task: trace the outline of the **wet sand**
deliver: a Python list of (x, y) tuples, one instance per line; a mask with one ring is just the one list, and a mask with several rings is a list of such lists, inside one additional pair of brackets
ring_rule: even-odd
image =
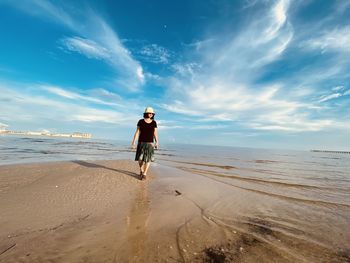
[[(82, 161), (0, 166), (0, 262), (350, 262), (349, 236), (346, 232), (346, 223), (349, 219), (347, 206), (343, 207), (345, 214), (339, 214), (339, 218), (344, 221), (344, 234), (337, 228), (332, 235), (332, 228), (322, 229), (322, 217), (328, 219), (324, 211), (315, 209), (308, 215), (309, 221), (296, 228), (298, 218), (302, 221), (302, 216), (291, 210), (288, 217), (283, 209), (275, 210), (285, 205), (284, 200), (241, 188), (210, 179), (207, 174), (201, 174), (196, 170), (190, 172), (154, 164), (146, 181), (139, 181), (137, 163), (120, 159), (119, 161)], [(307, 228), (315, 229), (309, 235)], [(319, 227), (313, 225), (320, 221)]]

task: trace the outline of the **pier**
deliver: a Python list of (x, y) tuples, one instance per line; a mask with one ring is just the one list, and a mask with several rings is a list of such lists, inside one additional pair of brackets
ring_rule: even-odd
[(350, 151), (340, 151), (324, 150), (311, 150), (311, 152), (316, 152), (329, 153), (344, 154), (350, 154)]

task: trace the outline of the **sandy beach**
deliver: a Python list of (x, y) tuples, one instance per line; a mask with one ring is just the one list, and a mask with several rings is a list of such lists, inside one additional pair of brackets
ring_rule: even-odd
[[(286, 235), (281, 226), (268, 224), (262, 220), (250, 217), (242, 221), (234, 221), (225, 214), (234, 211), (242, 218), (256, 207), (247, 205), (262, 199), (259, 193), (248, 192), (241, 189), (236, 189), (193, 173), (180, 173), (174, 168), (154, 164), (146, 181), (139, 181), (137, 163), (127, 160), (116, 161), (77, 161), (36, 164), (6, 165), (0, 167), (0, 262), (349, 262), (349, 251), (340, 250), (335, 252), (324, 246), (322, 242), (307, 242), (301, 239), (293, 239), (291, 235)], [(347, 242), (346, 236), (338, 242)]]
[(200, 212), (193, 205), (181, 197), (176, 191), (175, 186), (167, 183), (167, 187), (161, 184), (151, 186), (154, 176), (150, 174), (149, 178), (145, 181), (140, 181), (137, 174), (138, 170), (134, 162), (128, 161), (117, 161), (95, 162), (74, 161), (57, 163), (14, 165), (1, 167), (0, 186), (1, 229), (0, 236), (0, 262), (148, 262), (174, 260), (182, 260), (177, 232), (181, 226), (189, 219)]

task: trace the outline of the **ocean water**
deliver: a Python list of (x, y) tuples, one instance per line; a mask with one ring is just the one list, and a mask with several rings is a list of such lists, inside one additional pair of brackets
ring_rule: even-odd
[[(156, 163), (180, 172), (200, 176), (222, 186), (222, 190), (218, 198), (201, 205), (202, 213), (224, 231), (230, 230), (241, 233), (243, 244), (251, 250), (247, 255), (254, 258), (241, 258), (241, 262), (350, 262), (350, 154), (329, 153), (302, 151), (253, 149), (245, 148), (187, 145), (165, 145), (156, 152)], [(89, 140), (65, 138), (0, 136), (0, 165), (35, 162), (78, 160), (95, 160), (134, 159), (134, 152), (130, 150), (128, 142), (123, 142), (104, 140)], [(266, 260), (256, 261), (264, 252)], [(252, 255), (257, 255), (255, 259)]]
[(42, 137), (32, 136), (28, 137), (14, 136), (0, 136), (0, 165), (10, 164), (57, 161), (80, 160), (99, 160), (122, 159), (129, 158), (131, 155), (130, 145), (125, 142), (112, 141), (106, 140), (85, 139), (73, 138)]
[[(191, 200), (200, 208), (203, 219), (186, 225), (179, 236), (183, 240), (193, 240), (189, 229), (194, 229), (201, 223), (212, 228), (216, 229), (214, 235), (220, 232), (227, 238), (235, 240), (234, 244), (223, 244), (209, 251), (211, 255), (216, 251), (214, 257), (219, 258), (222, 254), (222, 248), (226, 251), (226, 259), (231, 262), (350, 262), (350, 154), (325, 153), (306, 151), (271, 150), (225, 147), (189, 146), (179, 146), (169, 151), (169, 156), (162, 156), (158, 157), (162, 163), (175, 168), (185, 173), (200, 175), (212, 182), (212, 186), (203, 187), (202, 191), (212, 199), (204, 203), (194, 195), (185, 197)], [(230, 232), (237, 233), (230, 236)], [(236, 249), (241, 247), (242, 251)]]

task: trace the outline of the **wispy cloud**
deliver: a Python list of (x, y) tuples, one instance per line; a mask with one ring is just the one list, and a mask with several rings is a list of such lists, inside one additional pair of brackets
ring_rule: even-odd
[(190, 129), (195, 130), (217, 130), (228, 127), (227, 125), (213, 124), (215, 125), (203, 125), (191, 126)]
[(89, 58), (101, 59), (105, 59), (108, 60), (111, 56), (106, 48), (99, 46), (96, 42), (86, 39), (78, 37), (71, 37), (69, 38), (65, 38), (61, 40), (62, 46), (70, 51), (81, 53)]
[[(43, 85), (39, 87), (51, 93), (68, 99), (75, 100), (87, 101), (90, 102), (100, 104), (112, 106), (119, 106), (119, 104), (95, 98), (95, 97), (88, 96), (79, 94), (66, 89), (61, 88), (61, 87), (45, 85)], [(104, 93), (102, 94), (107, 94), (110, 96), (113, 94), (109, 92), (104, 90), (99, 91)]]
[(137, 91), (144, 84), (145, 80), (144, 71), (141, 64), (132, 57), (131, 53), (122, 43), (116, 32), (110, 26), (101, 16), (91, 9), (86, 8), (78, 9), (77, 7), (65, 5), (57, 6), (48, 1), (41, 0), (26, 1), (19, 6), (12, 1), (6, 1), (4, 2), (29, 14), (45, 18), (67, 27), (78, 35), (61, 40), (67, 50), (78, 52), (92, 58), (104, 59), (115, 71), (115, 84), (131, 91)]
[(337, 13), (341, 13), (345, 12), (349, 7), (350, 9), (350, 0), (337, 0), (336, 3), (335, 8), (337, 12)]
[(101, 101), (53, 86), (40, 86), (42, 91), (44, 89), (68, 100), (59, 100), (55, 98), (51, 98), (44, 96), (43, 92), (39, 92), (33, 93), (32, 88), (27, 88), (37, 86), (37, 84), (21, 84), (17, 87), (15, 83), (10, 85), (0, 83), (0, 100), (7, 103), (0, 103), (0, 119), (5, 121), (30, 122), (34, 123), (37, 122), (53, 121), (68, 122), (74, 121), (83, 122), (110, 123), (127, 126), (133, 124), (139, 115), (138, 108), (132, 109), (125, 107), (134, 103), (128, 101), (124, 101), (124, 107), (111, 107), (115, 104), (106, 105), (110, 108), (102, 109), (91, 104), (84, 104), (81, 100), (101, 104), (108, 104)]
[(140, 50), (136, 52), (139, 58), (148, 62), (149, 62), (157, 64), (168, 64), (172, 56), (171, 52), (165, 48), (156, 44), (151, 44), (143, 46)]
[(158, 129), (161, 130), (165, 130), (182, 129), (186, 127), (182, 125), (181, 125), (176, 121), (169, 119), (161, 119), (157, 120), (158, 125)]
[[(273, 5), (267, 13), (260, 14), (245, 27), (241, 29), (238, 33), (228, 38), (225, 36), (217, 36), (217, 41), (208, 43), (202, 45), (202, 49), (207, 55), (207, 63), (213, 64), (216, 71), (223, 71), (224, 75), (229, 74), (233, 75), (237, 79), (246, 78), (253, 73), (257, 74), (256, 70), (274, 61), (280, 57), (289, 44), (293, 37), (293, 28), (291, 24), (288, 20), (288, 8), (290, 4), (288, 0), (280, 0)], [(222, 42), (222, 39), (227, 39), (227, 41)]]
[(320, 131), (324, 129), (332, 127), (334, 120), (326, 119), (311, 119), (308, 115), (298, 113), (290, 115), (280, 114), (275, 113), (274, 115), (268, 114), (259, 116), (255, 123), (253, 120), (249, 125), (251, 127), (258, 130), (282, 131), (291, 132), (313, 132)]
[(322, 52), (332, 51), (337, 52), (350, 52), (350, 26), (346, 26), (341, 28), (336, 28), (330, 31), (324, 32), (320, 35), (319, 36), (306, 41), (305, 46), (311, 49), (317, 49), (321, 51)]
[(339, 91), (344, 90), (345, 87), (343, 86), (336, 86), (331, 89), (334, 91)]
[(245, 0), (242, 9), (250, 8), (256, 5), (258, 1), (259, 0)]
[(195, 62), (190, 62), (188, 63), (176, 63), (171, 65), (172, 70), (177, 74), (184, 77), (191, 76), (193, 76), (201, 67), (201, 65)]
[(320, 120), (319, 125), (314, 124), (305, 113), (301, 119), (299, 112), (314, 107), (310, 104), (296, 101), (291, 101), (278, 97), (279, 87), (268, 87), (259, 92), (251, 90), (245, 87), (226, 87), (222, 85), (210, 87), (201, 87), (197, 88), (191, 87), (188, 93), (188, 100), (186, 103), (178, 101), (169, 105), (162, 105), (163, 108), (170, 111), (195, 117), (200, 117), (200, 121), (221, 121), (228, 122), (235, 121), (240, 123), (240, 126), (250, 127), (254, 129), (264, 129), (286, 131), (306, 131), (315, 130), (327, 126), (330, 122)]
[(333, 99), (343, 96), (342, 95), (341, 93), (333, 93), (333, 94), (322, 96), (320, 100), (319, 101), (319, 102), (323, 102)]
[[(330, 94), (323, 94), (315, 101), (315, 94), (321, 94), (313, 88), (316, 83), (320, 83), (328, 78), (337, 76), (343, 72), (345, 64), (331, 66), (327, 72), (320, 68), (313, 69), (313, 74), (306, 77), (302, 75), (293, 76), (282, 81), (276, 81), (270, 84), (259, 84), (257, 81), (265, 71), (268, 66), (279, 61), (292, 43), (295, 32), (290, 17), (291, 1), (282, 0), (278, 1), (266, 1), (265, 5), (273, 3), (265, 13), (261, 13), (232, 36), (211, 34), (210, 41), (204, 41), (199, 45), (194, 46), (197, 57), (202, 58), (194, 63), (200, 63), (201, 68), (189, 67), (192, 61), (187, 61), (181, 64), (173, 66), (176, 73), (176, 80), (169, 78), (168, 83), (170, 88), (168, 102), (161, 105), (165, 110), (185, 115), (194, 119), (199, 119), (203, 121), (234, 123), (241, 128), (282, 132), (301, 132), (318, 131), (330, 128), (335, 121), (332, 117), (322, 113), (323, 107), (320, 103), (345, 95), (341, 88)], [(346, 41), (341, 40), (340, 47), (345, 48)], [(256, 5), (255, 1), (248, 1), (248, 5)], [(340, 32), (347, 33), (347, 31), (337, 30), (337, 37)], [(333, 45), (329, 40), (329, 47)]]
[(318, 101), (320, 102), (324, 102), (335, 99), (345, 96), (350, 94), (350, 89), (347, 89), (343, 86), (336, 86), (331, 89), (331, 93), (321, 95)]
[(13, 1), (9, 0), (3, 0), (2, 3), (10, 5), (23, 11), (29, 14), (34, 16), (43, 17), (65, 25), (66, 26), (72, 29), (76, 29), (77, 25), (73, 18), (68, 13), (66, 10), (60, 7), (56, 6), (49, 1), (43, 0), (31, 0), (23, 1), (20, 5), (16, 5)]
[[(74, 86), (28, 83), (28, 88), (5, 86), (0, 86), (0, 122), (11, 123), (11, 119), (26, 122), (44, 120), (58, 120), (66, 123), (96, 126), (134, 124), (145, 105), (140, 108), (141, 103), (152, 103), (154, 107), (161, 107), (159, 126), (170, 139), (173, 130), (187, 129), (188, 139), (195, 134), (201, 136), (217, 134), (245, 136), (255, 136), (271, 134), (301, 136), (294, 133), (328, 131), (335, 129), (349, 130), (348, 122), (350, 97), (349, 81), (350, 63), (348, 57), (350, 49), (350, 27), (348, 22), (342, 18), (347, 13), (342, 9), (350, 7), (350, 1), (335, 1), (319, 8), (330, 11), (324, 19), (307, 19), (307, 12), (313, 12), (313, 18), (319, 15), (315, 10), (308, 9), (315, 1), (267, 0), (262, 1), (252, 0), (241, 1), (243, 8), (226, 9), (227, 13), (233, 12), (235, 16), (224, 16), (219, 19), (209, 18), (194, 27), (204, 29), (190, 37), (194, 40), (191, 44), (171, 43), (176, 49), (172, 51), (156, 43), (154, 39), (122, 40), (106, 19), (87, 6), (76, 8), (73, 2), (65, 1), (58, 2), (39, 0), (26, 1), (20, 5), (4, 0), (9, 4), (27, 13), (53, 22), (67, 30), (56, 42), (61, 50), (56, 50), (61, 64), (69, 56), (82, 56), (108, 64), (114, 74), (105, 76), (97, 88)], [(123, 37), (136, 36), (138, 28), (123, 28)], [(183, 40), (190, 36), (193, 31), (185, 33)], [(160, 36), (158, 40), (167, 40), (165, 34)], [(298, 13), (298, 8), (302, 8), (302, 13)], [(119, 24), (120, 28), (129, 25)], [(232, 7), (228, 1), (226, 7)], [(165, 32), (170, 33), (170, 26)]]
[(161, 104), (160, 106), (164, 109), (171, 112), (188, 115), (193, 116), (199, 116), (203, 114), (199, 111), (193, 110), (187, 107), (183, 102), (179, 101), (175, 101), (174, 103), (170, 104)]
[(115, 93), (102, 88), (97, 88), (90, 91), (91, 96), (96, 97), (98, 97), (104, 100), (105, 101), (111, 101), (118, 102), (122, 101), (122, 97), (119, 95)]

